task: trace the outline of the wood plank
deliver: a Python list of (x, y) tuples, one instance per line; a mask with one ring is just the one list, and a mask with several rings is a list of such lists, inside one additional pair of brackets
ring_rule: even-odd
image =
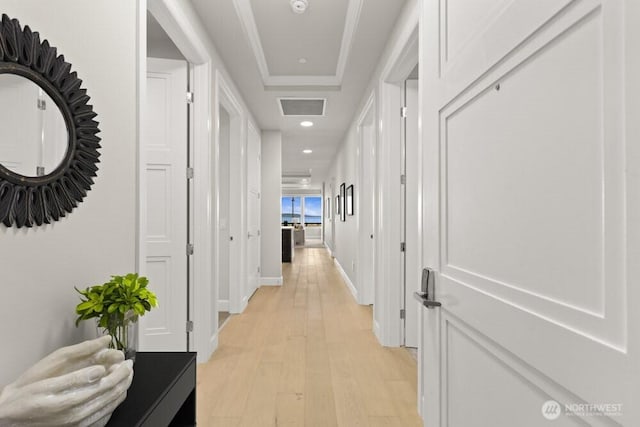
[(369, 419), (369, 427), (404, 427), (404, 424), (402, 424), (402, 420), (398, 417), (384, 417), (371, 416)]
[(362, 401), (362, 397), (359, 391), (358, 383), (353, 376), (351, 366), (352, 362), (347, 352), (344, 351), (342, 344), (334, 344), (328, 346), (329, 355), (331, 367), (336, 409), (336, 413), (339, 425), (344, 426), (368, 426), (366, 409)]
[(285, 356), (278, 388), (279, 392), (291, 394), (303, 394), (305, 386), (306, 344), (306, 337), (290, 337), (286, 345)]
[(249, 427), (262, 426), (267, 427), (272, 426), (276, 426), (276, 406), (278, 382), (282, 368), (282, 363), (264, 363), (259, 366), (257, 371), (247, 399), (247, 403), (244, 414), (242, 418), (241, 427)]
[[(207, 427), (239, 427), (241, 422), (241, 418), (237, 417), (210, 417), (205, 425)], [(202, 423), (198, 422), (198, 426)]]
[(304, 425), (305, 413), (305, 405), (303, 393), (279, 393), (277, 397), (276, 406), (276, 427), (298, 427)]

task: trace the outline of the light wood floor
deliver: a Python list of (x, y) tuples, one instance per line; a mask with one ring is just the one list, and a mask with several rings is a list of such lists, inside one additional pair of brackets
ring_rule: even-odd
[(416, 362), (405, 349), (381, 347), (371, 331), (372, 308), (357, 305), (325, 250), (317, 248), (296, 249), (294, 264), (283, 264), (284, 285), (280, 287), (262, 287), (256, 292), (244, 314), (231, 317), (220, 333), (218, 349), (209, 361), (198, 368), (197, 417), (199, 426), (250, 427), (275, 426), (306, 427), (357, 426), (420, 426), (421, 422), (416, 409)]

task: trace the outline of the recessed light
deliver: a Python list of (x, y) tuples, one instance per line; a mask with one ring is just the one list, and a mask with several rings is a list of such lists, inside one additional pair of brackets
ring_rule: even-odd
[(299, 124), (304, 127), (309, 127), (313, 126), (313, 122), (309, 121), (303, 121)]
[(299, 58), (298, 61), (300, 64), (305, 64), (307, 63), (307, 59), (305, 58)]
[(290, 4), (292, 9), (294, 13), (301, 14), (305, 12), (308, 6), (308, 0), (290, 0)]
[(313, 151), (310, 149), (305, 149), (304, 148), (303, 153), (308, 154), (312, 153)]

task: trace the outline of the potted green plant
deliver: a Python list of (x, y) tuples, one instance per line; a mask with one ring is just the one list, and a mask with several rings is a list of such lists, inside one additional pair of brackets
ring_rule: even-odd
[(147, 288), (149, 282), (147, 278), (136, 273), (130, 273), (124, 276), (111, 276), (110, 280), (103, 284), (88, 287), (84, 290), (75, 289), (80, 295), (81, 302), (76, 306), (76, 312), (79, 316), (76, 320), (76, 327), (83, 320), (97, 318), (98, 327), (113, 337), (109, 348), (122, 349), (127, 359), (134, 359), (137, 345), (137, 331), (136, 324), (138, 316), (142, 316), (152, 308), (157, 306), (157, 299), (155, 294)]

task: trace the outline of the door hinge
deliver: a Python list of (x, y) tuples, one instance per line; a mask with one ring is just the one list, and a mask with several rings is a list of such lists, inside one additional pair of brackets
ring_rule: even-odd
[(37, 99), (37, 108), (40, 110), (46, 110), (46, 100), (42, 99)]
[(192, 92), (187, 92), (186, 95), (186, 100), (188, 104), (192, 104), (194, 101), (194, 93)]
[(400, 312), (400, 319), (405, 319), (406, 317), (406, 311), (405, 309), (401, 309)]
[(261, 269), (259, 265), (257, 268), (257, 272), (260, 273), (261, 271)]
[(193, 332), (194, 328), (194, 322), (190, 320), (186, 322), (186, 332)]
[(257, 236), (260, 236), (261, 234), (260, 230), (257, 230)]
[(186, 254), (189, 255), (193, 255), (194, 253), (194, 245), (192, 243), (188, 243), (186, 247)]
[(189, 180), (194, 178), (194, 168), (190, 167), (187, 167), (186, 172), (186, 176)]
[(404, 106), (400, 108), (400, 115), (402, 118), (406, 118), (407, 116), (407, 108), (408, 107)]
[(401, 185), (407, 184), (406, 183), (406, 175), (402, 174), (400, 177), (400, 181)]
[(259, 191), (257, 194), (257, 198), (260, 199), (261, 198), (261, 194)]
[(401, 252), (405, 252), (406, 248), (406, 246), (405, 242), (401, 242), (400, 248)]

